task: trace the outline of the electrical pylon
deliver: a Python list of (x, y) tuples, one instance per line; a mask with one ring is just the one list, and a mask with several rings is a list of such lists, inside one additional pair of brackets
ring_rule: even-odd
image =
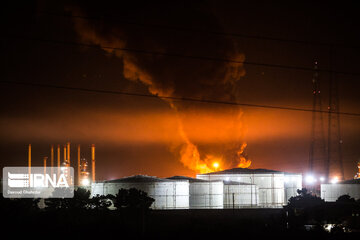
[(326, 149), (325, 134), (324, 122), (320, 87), (318, 71), (318, 63), (316, 60), (314, 63), (314, 72), (312, 80), (313, 88), (313, 105), (311, 133), (311, 141), (309, 155), (309, 173), (313, 175), (313, 174), (325, 176), (326, 175), (327, 163)]
[(336, 178), (336, 177), (340, 180), (344, 180), (344, 172), (342, 158), (342, 143), (340, 123), (340, 115), (338, 87), (338, 82), (337, 77), (335, 73), (331, 72), (329, 82), (329, 94), (328, 117), (328, 154), (326, 168), (326, 176), (328, 180), (331, 178)]

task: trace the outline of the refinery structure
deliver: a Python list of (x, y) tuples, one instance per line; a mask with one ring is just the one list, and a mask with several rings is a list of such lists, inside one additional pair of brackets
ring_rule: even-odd
[[(120, 189), (127, 189), (134, 188), (144, 191), (155, 200), (151, 207), (153, 209), (218, 209), (241, 208), (281, 208), (287, 204), (290, 198), (298, 195), (298, 190), (303, 188), (303, 175), (300, 173), (294, 173), (265, 169), (236, 168), (201, 174), (197, 174), (195, 178), (183, 176), (176, 176), (165, 178), (160, 178), (152, 176), (140, 175), (131, 176), (113, 180), (96, 181), (95, 154), (95, 146), (93, 143), (90, 148), (91, 156), (91, 170), (85, 158), (81, 158), (80, 145), (77, 145), (77, 158), (74, 179), (70, 179), (76, 187), (82, 187), (91, 191), (91, 196), (102, 195), (116, 195)], [(348, 195), (353, 198), (360, 199), (360, 163), (358, 163), (359, 171), (352, 180), (322, 182), (321, 177), (317, 183), (320, 188), (319, 194), (321, 198), (328, 202), (336, 201), (341, 195)], [(63, 161), (61, 161), (61, 152), (60, 145), (57, 145), (57, 166), (61, 166), (66, 168), (71, 166), (70, 155), (70, 144), (69, 142), (63, 146)], [(51, 144), (50, 154), (50, 158), (44, 157), (44, 167), (54, 167), (54, 146)], [(307, 188), (309, 184), (315, 184), (316, 178), (307, 176), (304, 178)], [(28, 160), (29, 172), (31, 172), (31, 146), (29, 143), (28, 152)]]
[[(70, 178), (66, 172), (71, 165), (70, 156), (70, 142), (63, 145), (63, 160), (61, 160), (61, 149), (60, 144), (57, 145), (56, 162), (56, 166), (55, 166), (54, 151), (54, 145), (51, 145), (50, 152), (50, 165), (48, 162), (49, 159), (46, 155), (43, 159), (44, 172), (46, 172), (46, 168), (50, 168), (51, 173), (53, 173), (53, 167), (55, 167), (57, 167), (58, 171), (63, 171), (72, 184), (78, 186), (90, 186), (91, 182), (95, 182), (95, 146), (93, 143), (91, 146), (91, 180), (90, 178), (90, 174), (88, 170), (88, 163), (86, 159), (81, 157), (81, 148), (79, 143), (77, 146), (77, 156), (76, 169), (75, 167), (77, 173), (74, 179)], [(30, 143), (28, 146), (28, 163), (29, 175), (31, 174), (32, 162), (32, 147)]]

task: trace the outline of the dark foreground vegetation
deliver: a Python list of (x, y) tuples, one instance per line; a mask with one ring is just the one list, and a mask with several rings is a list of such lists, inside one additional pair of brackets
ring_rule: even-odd
[[(116, 196), (100, 196), (89, 199), (90, 193), (83, 189), (78, 189), (73, 199), (46, 199), (44, 203), (37, 199), (1, 199), (2, 231), (18, 237), (27, 237), (61, 239), (67, 238), (98, 239), (196, 239), (212, 239), (216, 236), (220, 239), (243, 239), (247, 237), (255, 238), (295, 239), (338, 239), (358, 237), (360, 228), (360, 203), (347, 196), (343, 196), (335, 203), (325, 203), (305, 190), (299, 191), (299, 196), (292, 198), (284, 209), (243, 209), (163, 210), (154, 210), (148, 209), (154, 200), (139, 190), (120, 190)], [(330, 232), (324, 229), (325, 224), (333, 224)], [(37, 207), (45, 203), (45, 208)], [(107, 209), (111, 204), (114, 210)]]

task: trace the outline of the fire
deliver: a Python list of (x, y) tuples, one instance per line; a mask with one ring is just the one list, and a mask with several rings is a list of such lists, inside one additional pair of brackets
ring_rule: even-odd
[(246, 159), (243, 154), (245, 149), (247, 145), (245, 142), (241, 147), (239, 151), (237, 153), (237, 159), (238, 157), (237, 161), (238, 163), (237, 167), (242, 168), (246, 168), (250, 167), (251, 163), (251, 160), (250, 159)]

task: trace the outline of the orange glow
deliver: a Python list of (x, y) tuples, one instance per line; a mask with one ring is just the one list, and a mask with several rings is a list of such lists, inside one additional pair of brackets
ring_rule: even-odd
[(250, 167), (251, 163), (251, 160), (250, 159), (246, 159), (243, 155), (243, 153), (247, 145), (246, 143), (244, 144), (243, 144), (241, 148), (237, 153), (238, 160), (238, 164), (237, 167), (242, 168), (246, 168)]
[(216, 170), (219, 166), (219, 163), (218, 162), (214, 162), (213, 165), (213, 166)]

